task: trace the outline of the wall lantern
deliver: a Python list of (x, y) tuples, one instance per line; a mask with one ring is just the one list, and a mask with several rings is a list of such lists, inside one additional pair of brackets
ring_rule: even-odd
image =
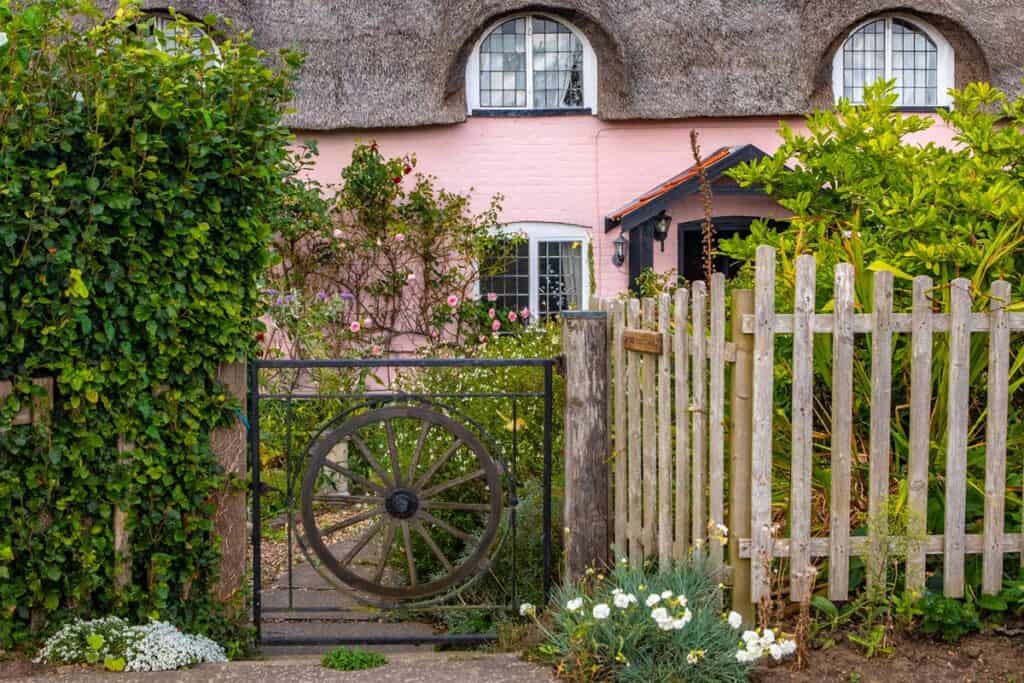
[(623, 233), (619, 233), (621, 234), (613, 241), (614, 251), (612, 258), (613, 265), (617, 267), (622, 266), (626, 259), (626, 249), (627, 241)]
[(662, 213), (654, 219), (654, 232), (653, 236), (660, 244), (660, 250), (664, 253), (665, 241), (668, 235), (672, 220), (671, 216), (664, 213)]

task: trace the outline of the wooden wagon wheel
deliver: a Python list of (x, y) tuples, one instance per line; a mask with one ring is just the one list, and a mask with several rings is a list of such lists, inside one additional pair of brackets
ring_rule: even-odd
[[(489, 551), (497, 535), (503, 506), (500, 471), (479, 439), (464, 426), (439, 412), (421, 407), (400, 406), (375, 409), (351, 419), (324, 436), (311, 449), (312, 458), (304, 476), (302, 488), (302, 521), (307, 542), (328, 571), (346, 584), (372, 595), (397, 601), (427, 598), (458, 586), (485, 567)], [(443, 575), (425, 580), (417, 571), (412, 540), (418, 536), (445, 570)], [(340, 558), (328, 548), (323, 536), (362, 523), (365, 527)], [(388, 581), (386, 570), (395, 544), (404, 547), (406, 576), (401, 586)], [(321, 528), (315, 510), (326, 508), (359, 508), (359, 512)], [(466, 544), (458, 557), (448, 557), (434, 537), (442, 532)], [(394, 424), (418, 423), (415, 440), (400, 449)], [(443, 518), (455, 511), (483, 520), (471, 531)], [(376, 556), (366, 574), (360, 573), (353, 563), (364, 551)], [(364, 437), (383, 425), (386, 443), (374, 449)], [(440, 432), (431, 443), (444, 443), (431, 458), (424, 451), (430, 432)], [(344, 462), (330, 458), (339, 444), (347, 444)], [(437, 475), (457, 463), (459, 474), (445, 480)], [(373, 540), (379, 540), (379, 551), (366, 550)]]

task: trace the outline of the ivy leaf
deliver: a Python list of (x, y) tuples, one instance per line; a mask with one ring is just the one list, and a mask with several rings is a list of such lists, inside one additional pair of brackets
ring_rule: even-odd
[(72, 268), (69, 275), (70, 285), (65, 291), (65, 295), (71, 298), (87, 299), (89, 296), (89, 291), (82, 279), (82, 272), (80, 269)]

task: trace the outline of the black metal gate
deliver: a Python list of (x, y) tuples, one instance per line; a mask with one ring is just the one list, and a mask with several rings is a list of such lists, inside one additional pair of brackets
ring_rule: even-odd
[[(353, 634), (325, 633), (321, 625), (362, 612), (388, 615), (388, 619), (439, 609), (510, 610), (519, 606), (521, 560), (517, 555), (517, 509), (520, 504), (519, 460), (525, 447), (542, 456), (542, 594), (546, 602), (552, 584), (552, 454), (554, 359), (345, 359), (341, 360), (257, 360), (249, 363), (249, 434), (252, 517), (253, 622), (262, 645), (473, 643), (494, 639), (494, 633), (397, 633), (388, 623)], [(536, 386), (499, 391), (473, 391), (474, 373), (499, 372), (504, 368), (536, 368)], [(498, 561), (506, 570), (504, 598), (499, 604), (478, 604), (466, 596), (471, 586), (493, 572)], [(524, 444), (522, 412), (540, 413), (542, 424)], [(288, 632), (266, 633), (265, 625), (288, 622)]]

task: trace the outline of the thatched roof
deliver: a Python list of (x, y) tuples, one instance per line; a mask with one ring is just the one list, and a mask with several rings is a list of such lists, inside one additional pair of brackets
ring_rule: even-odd
[(841, 37), (861, 20), (880, 11), (895, 10), (918, 15), (939, 29), (957, 51), (957, 84), (980, 78), (1017, 93), (1024, 73), (1024, 45), (1018, 28), (1024, 25), (1024, 3), (1019, 0), (910, 0), (895, 3), (882, 0), (553, 0), (541, 3), (524, 0), (188, 0), (171, 3), (180, 10), (199, 17), (209, 12), (231, 16), (238, 27), (253, 29), (258, 44), (269, 50), (295, 45), (310, 54), (299, 87), (294, 127), (306, 129), (370, 128), (454, 123), (465, 119), (464, 67), (473, 43), (488, 26), (503, 15), (526, 9), (540, 9), (566, 17), (587, 35), (597, 54), (599, 66), (599, 115), (607, 120), (800, 114), (830, 101), (831, 57)]

